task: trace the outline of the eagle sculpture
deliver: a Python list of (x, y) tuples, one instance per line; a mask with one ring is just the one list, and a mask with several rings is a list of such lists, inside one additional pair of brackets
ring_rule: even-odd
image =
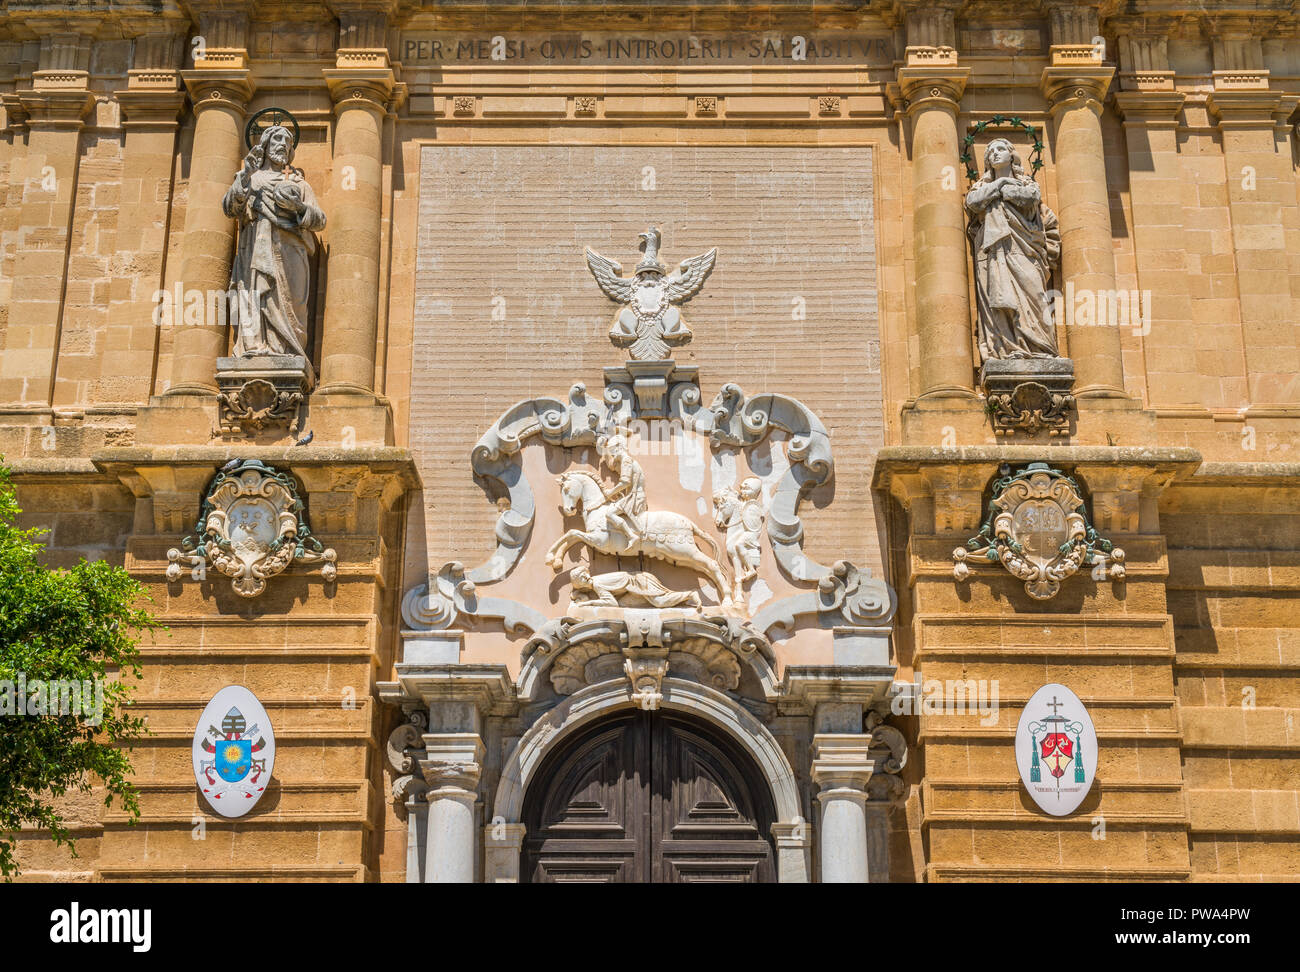
[(670, 348), (688, 342), (692, 335), (682, 320), (677, 306), (697, 295), (713, 268), (716, 257), (716, 248), (681, 262), (677, 272), (667, 276), (667, 267), (658, 261), (658, 250), (661, 237), (656, 228), (652, 227), (639, 235), (642, 257), (632, 277), (622, 277), (620, 264), (587, 248), (585, 252), (588, 266), (599, 287), (608, 298), (621, 306), (609, 333), (610, 338), (617, 347), (630, 348), (631, 359), (641, 361), (668, 359)]

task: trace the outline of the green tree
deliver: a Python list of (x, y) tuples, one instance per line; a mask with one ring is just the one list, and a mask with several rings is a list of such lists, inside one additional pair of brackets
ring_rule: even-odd
[[(40, 563), (42, 530), (16, 528), (18, 508), (9, 470), (0, 465), (0, 873), (9, 881), (19, 870), (14, 854), (14, 832), (28, 822), (46, 828), (54, 841), (77, 851), (56, 800), (71, 791), (89, 792), (97, 782), (104, 787), (106, 807), (116, 798), (134, 821), (139, 815), (137, 793), (130, 782), (129, 743), (148, 732), (143, 720), (125, 714), (133, 688), (126, 676), (141, 678), (137, 643), (142, 633), (161, 626), (138, 602), (148, 599), (143, 587), (122, 568), (83, 559), (72, 569), (51, 569)], [(19, 678), (24, 687), (54, 679), (102, 686), (102, 712), (88, 715), (48, 714), (54, 708), (37, 700), (42, 693), (33, 690), (22, 711), (17, 711)]]

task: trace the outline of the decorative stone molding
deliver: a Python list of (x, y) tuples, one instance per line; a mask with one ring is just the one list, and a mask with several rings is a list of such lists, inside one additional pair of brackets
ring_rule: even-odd
[(578, 95), (573, 98), (575, 117), (594, 117), (597, 112), (597, 97), (590, 95)]
[(168, 550), (167, 580), (175, 582), (181, 578), (182, 562), (199, 572), (209, 566), (232, 578), (232, 588), (242, 597), (256, 597), (265, 590), (267, 579), (282, 572), (292, 564), (322, 564), (322, 575), (327, 582), (336, 577), (335, 550), (324, 548), (311, 533), (293, 477), (257, 460), (233, 460), (212, 479), (203, 500), (194, 536), (184, 538), (181, 549)]
[(1074, 371), (1070, 358), (1050, 358), (990, 359), (982, 366), (980, 378), (987, 397), (987, 406), (995, 435), (1007, 436), (1022, 432), (1032, 437), (1045, 430), (1049, 437), (1069, 435), (1075, 404), (1073, 393)]
[(694, 100), (695, 113), (696, 117), (716, 117), (718, 113), (718, 98), (715, 96), (697, 96)]
[(736, 691), (746, 670), (752, 672), (767, 700), (777, 699), (779, 688), (775, 676), (775, 655), (769, 641), (752, 626), (727, 616), (701, 617), (692, 612), (650, 609), (625, 611), (624, 617), (583, 620), (564, 618), (549, 621), (525, 643), (517, 693), (521, 701), (538, 698), (542, 677), (547, 679), (555, 693), (566, 696), (598, 683), (626, 674), (631, 685), (632, 697), (647, 708), (657, 707), (661, 682), (668, 673), (689, 678), (722, 691)]
[(1086, 564), (1102, 567), (1113, 581), (1125, 579), (1124, 551), (1099, 536), (1089, 523), (1085, 505), (1075, 480), (1041, 462), (1035, 462), (1016, 472), (1005, 466), (995, 482), (987, 519), (979, 534), (954, 551), (954, 577), (960, 582), (971, 576), (969, 562), (1000, 562), (1011, 574), (1024, 581), (1026, 593), (1036, 600), (1048, 600), (1058, 593), (1061, 582)]
[(297, 422), (300, 407), (309, 388), (310, 380), (305, 359), (296, 355), (265, 355), (253, 357), (218, 357), (216, 377), (219, 391), (219, 420), (222, 431), (228, 433), (239, 431), (251, 436), (268, 428), (283, 427), (286, 431)]

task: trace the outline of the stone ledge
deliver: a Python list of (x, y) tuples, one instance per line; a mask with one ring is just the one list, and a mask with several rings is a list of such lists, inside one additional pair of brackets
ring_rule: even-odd
[(258, 460), (272, 465), (311, 466), (346, 464), (365, 464), (371, 466), (403, 467), (410, 476), (412, 485), (421, 485), (410, 451), (401, 447), (381, 446), (346, 448), (341, 447), (281, 446), (251, 446), (235, 444), (206, 446), (190, 445), (149, 447), (135, 446), (107, 449), (91, 454), (90, 463), (102, 470), (113, 464), (166, 464), (176, 466), (197, 466), (220, 465), (233, 458)]
[(1235, 462), (1214, 461), (1203, 463), (1191, 479), (1191, 485), (1223, 484), (1228, 485), (1300, 485), (1300, 462)]
[[(876, 456), (873, 486), (880, 488), (886, 471), (896, 468), (903, 470), (936, 465), (949, 465), (959, 463), (1015, 464), (1047, 460), (1052, 466), (1149, 465), (1181, 467), (1202, 464), (1201, 452), (1183, 447), (1087, 446), (1008, 444), (1001, 445), (946, 447), (934, 446), (889, 446), (879, 450)], [(1191, 475), (1191, 470), (1179, 470), (1185, 475)]]

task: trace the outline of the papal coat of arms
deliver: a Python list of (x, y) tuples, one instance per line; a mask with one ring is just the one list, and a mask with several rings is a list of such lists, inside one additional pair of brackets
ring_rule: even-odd
[(270, 782), (275, 752), (274, 735), (265, 709), (249, 690), (241, 686), (228, 686), (217, 693), (205, 708), (196, 728), (192, 749), (196, 782), (211, 807), (223, 817), (239, 817), (251, 810), (261, 797)]
[(1005, 465), (994, 485), (988, 515), (978, 535), (954, 551), (954, 578), (965, 581), (970, 575), (970, 564), (981, 562), (1000, 563), (1015, 576), (1025, 582), (1025, 591), (1036, 600), (1048, 600), (1059, 591), (1061, 581), (1085, 565), (1092, 565), (1114, 580), (1125, 579), (1125, 552), (1101, 537), (1088, 522), (1086, 506), (1073, 479), (1039, 461), (1015, 472)]
[(1073, 812), (1087, 795), (1095, 776), (1097, 760), (1097, 738), (1091, 719), (1079, 698), (1064, 685), (1053, 683), (1041, 687), (1028, 701), (1017, 726), (1015, 741), (1017, 765), (1023, 783), (1037, 805), (1051, 816), (1064, 816)]
[(689, 342), (692, 335), (684, 323), (677, 306), (697, 295), (712, 270), (716, 257), (716, 248), (681, 262), (678, 271), (668, 276), (666, 266), (658, 260), (658, 251), (661, 235), (654, 226), (639, 235), (643, 255), (632, 278), (622, 277), (620, 264), (587, 248), (586, 259), (591, 273), (606, 296), (622, 306), (608, 335), (616, 346), (628, 348), (631, 358), (636, 361), (662, 360), (670, 357), (670, 347)]

